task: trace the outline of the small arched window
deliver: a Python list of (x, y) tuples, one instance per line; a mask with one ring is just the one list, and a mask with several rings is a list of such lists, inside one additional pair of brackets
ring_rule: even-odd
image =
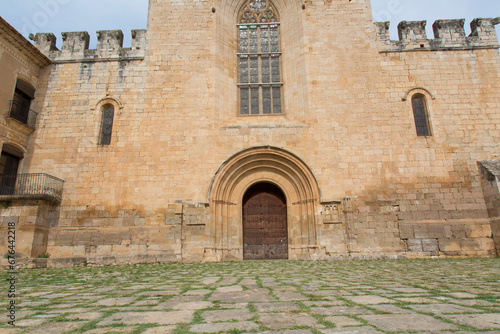
[(114, 105), (107, 103), (102, 108), (102, 116), (100, 136), (99, 145), (110, 145), (111, 141), (113, 124), (114, 116)]
[(280, 47), (279, 17), (275, 7), (269, 0), (247, 0), (241, 9), (238, 18), (238, 49), (237, 54), (239, 61), (239, 73), (240, 115), (265, 115), (282, 113), (282, 85), (280, 71), (281, 52)]
[(426, 101), (425, 96), (421, 94), (415, 94), (412, 98), (412, 106), (416, 128), (417, 136), (431, 136), (431, 133), (429, 124), (429, 120)]

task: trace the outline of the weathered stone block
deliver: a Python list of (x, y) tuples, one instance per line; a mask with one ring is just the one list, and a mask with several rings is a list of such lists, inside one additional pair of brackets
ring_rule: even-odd
[(464, 19), (460, 19), (456, 20), (437, 20), (433, 25), (433, 29), (435, 38), (448, 41), (461, 41), (465, 39), (465, 31), (463, 26), (465, 21)]
[(499, 18), (494, 19), (486, 18), (477, 18), (472, 20), (470, 25), (471, 29), (471, 37), (477, 37), (483, 42), (489, 43), (492, 45), (498, 45), (498, 40), (495, 28), (495, 25), (500, 22)]
[(422, 251), (431, 253), (433, 255), (438, 255), (439, 253), (438, 239), (422, 239)]
[(123, 46), (123, 32), (120, 30), (108, 30), (106, 31), (97, 31), (97, 50), (105, 53), (113, 51), (118, 52)]
[(414, 225), (414, 229), (415, 237), (416, 238), (420, 239), (429, 238), (429, 228), (427, 224), (423, 224), (421, 225)]
[(426, 41), (427, 39), (425, 28), (427, 21), (416, 21), (412, 22), (408, 21), (403, 21), (398, 24), (398, 32), (400, 41), (413, 43), (414, 42)]
[(408, 239), (407, 242), (408, 251), (411, 252), (422, 252), (423, 250), (422, 239)]
[(466, 238), (466, 226), (461, 224), (453, 224), (449, 227), (451, 228), (452, 236), (453, 238), (458, 239), (462, 239)]
[(467, 229), (466, 230), (466, 237), (469, 238), (491, 238), (492, 236), (491, 224), (482, 224), (480, 225), (469, 225)]
[(457, 255), (459, 254), (461, 250), (460, 241), (453, 239), (439, 239), (438, 242), (439, 249), (443, 254), (448, 255)]
[(52, 51), (56, 51), (58, 50), (56, 46), (56, 36), (52, 33), (36, 33), (36, 35), (31, 34), (30, 37), (34, 42), (35, 46), (36, 47), (43, 53), (48, 54)]
[(84, 51), (88, 49), (89, 47), (90, 36), (87, 32), (83, 31), (83, 32), (62, 32), (63, 42), (61, 51), (64, 53), (76, 56), (84, 56)]

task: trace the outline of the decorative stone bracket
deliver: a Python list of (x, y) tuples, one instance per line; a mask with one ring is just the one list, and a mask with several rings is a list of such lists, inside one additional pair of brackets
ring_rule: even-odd
[(322, 208), (321, 215), (323, 224), (342, 224), (346, 222), (346, 215), (352, 211), (351, 207), (351, 203), (352, 199), (346, 196), (342, 201), (331, 201), (321, 202)]

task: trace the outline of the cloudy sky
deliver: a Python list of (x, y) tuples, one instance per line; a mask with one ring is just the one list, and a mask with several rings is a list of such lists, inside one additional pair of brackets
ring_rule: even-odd
[[(58, 39), (58, 47), (61, 43), (61, 31), (88, 31), (91, 37), (91, 47), (95, 46), (96, 39), (95, 31), (121, 29), (125, 35), (124, 46), (130, 46), (130, 29), (145, 29), (147, 22), (147, 12), (148, 0), (0, 0), (0, 15), (25, 36), (30, 33), (43, 32), (53, 32)], [(449, 19), (466, 18), (465, 26), (466, 34), (470, 33), (470, 21), (477, 17), (500, 17), (500, 0), (372, 0), (372, 8), (374, 21), (391, 21), (391, 35), (393, 39), (397, 39), (397, 23), (403, 20), (427, 20), (427, 32), (428, 38), (432, 38), (432, 23), (437, 19)], [(500, 37), (500, 25), (497, 25), (497, 32)]]

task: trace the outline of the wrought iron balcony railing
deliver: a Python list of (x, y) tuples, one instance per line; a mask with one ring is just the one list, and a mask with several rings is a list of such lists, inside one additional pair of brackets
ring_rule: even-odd
[(64, 181), (50, 175), (42, 173), (36, 173), (32, 174), (2, 175), (0, 177), (0, 198), (8, 197), (10, 199), (44, 199), (54, 201), (60, 201), (62, 198), (63, 185)]
[(36, 121), (38, 113), (29, 108), (29, 104), (25, 103), (25, 101), (21, 100), (11, 100), (11, 106), (10, 113), (8, 117), (12, 118), (34, 129), (35, 129)]

